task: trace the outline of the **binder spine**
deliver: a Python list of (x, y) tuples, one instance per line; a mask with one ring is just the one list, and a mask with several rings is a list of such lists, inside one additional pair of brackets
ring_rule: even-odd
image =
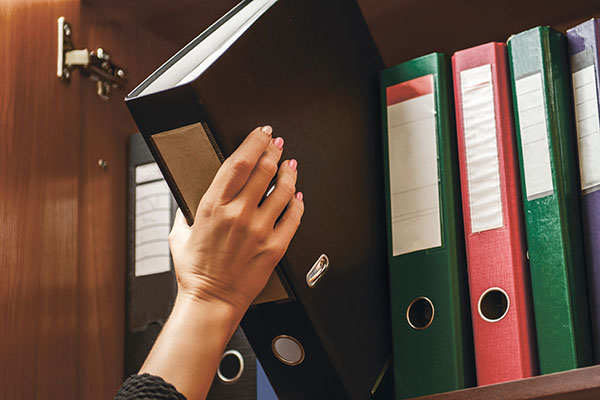
[(490, 43), (454, 53), (453, 59), (458, 140), (465, 231), (478, 386), (529, 377), (537, 373), (537, 357), (529, 278), (525, 255), (526, 249), (513, 122), (506, 45), (502, 43)]
[[(338, 398), (341, 393), (345, 393), (345, 398), (351, 398), (351, 394), (346, 391), (340, 379), (330, 362), (329, 356), (319, 340), (316, 336), (316, 332), (301, 303), (297, 301), (282, 304), (270, 303), (259, 305), (248, 310), (241, 322), (242, 329), (247, 327), (244, 331), (256, 355), (268, 376), (275, 393), (284, 394), (286, 399), (295, 400), (301, 400), (309, 398)], [(301, 347), (303, 353), (301, 358), (287, 362), (276, 354), (275, 343), (276, 339), (283, 336), (289, 337)], [(289, 386), (293, 387), (299, 375), (312, 378), (305, 382), (301, 390), (290, 391)], [(263, 326), (260, 331), (255, 326)], [(277, 321), (276, 325), (269, 321)]]
[(511, 37), (508, 42), (517, 132), (517, 138), (531, 275), (541, 373), (550, 373), (588, 365), (591, 361), (591, 348), (584, 261), (582, 244), (575, 151), (573, 141), (570, 89), (565, 36), (547, 27), (538, 27)]
[[(209, 125), (207, 113), (195, 93), (189, 85), (175, 87), (164, 92), (159, 96), (147, 96), (126, 98), (126, 103), (152, 155), (156, 161), (179, 207), (182, 211), (189, 225), (194, 221), (195, 210), (192, 210), (185, 200), (170, 171), (155, 143), (152, 139), (152, 135), (194, 124), (201, 123), (203, 127)], [(207, 133), (208, 138), (219, 158), (223, 157), (215, 138)]]
[(600, 189), (600, 160), (598, 153), (600, 142), (599, 102), (600, 94), (600, 68), (599, 57), (600, 21), (596, 19), (591, 19), (567, 31), (568, 44), (573, 82), (576, 128), (578, 147), (581, 185), (580, 184), (582, 216), (588, 274), (588, 283), (593, 345), (596, 364), (600, 359)]
[[(474, 383), (471, 327), (466, 281), (462, 219), (459, 203), (458, 176), (450, 68), (447, 57), (436, 53), (413, 60), (383, 71), (381, 75), (384, 167), (386, 175), (386, 194), (388, 239), (394, 349), (394, 366), (396, 398), (400, 399), (465, 388)], [(420, 186), (394, 182), (398, 175), (408, 175), (412, 173), (397, 162), (416, 156), (430, 160), (426, 155), (432, 145), (428, 142), (419, 147), (405, 146), (391, 142), (411, 131), (410, 126), (390, 134), (400, 115), (413, 115), (412, 108), (416, 102), (422, 102), (415, 110), (419, 112), (430, 110), (425, 98), (430, 93), (434, 98), (432, 111), (435, 115), (435, 130), (432, 146), (438, 150), (433, 156), (436, 190), (420, 198), (428, 203), (437, 197), (439, 225), (431, 224), (427, 230), (426, 241), (418, 236), (414, 245), (406, 246), (407, 240), (396, 241), (392, 218), (398, 218), (398, 206), (393, 206), (392, 195), (397, 195), (399, 189), (414, 190)], [(422, 90), (423, 80), (429, 76), (433, 83), (432, 91)], [(428, 140), (424, 129), (415, 129), (417, 140)], [(406, 148), (414, 148), (410, 154), (392, 154)], [(439, 229), (440, 237), (431, 239), (432, 229)], [(413, 210), (401, 210), (406, 216), (415, 215)], [(412, 317), (425, 317), (425, 321), (421, 321)], [(399, 84), (408, 86), (397, 89)]]

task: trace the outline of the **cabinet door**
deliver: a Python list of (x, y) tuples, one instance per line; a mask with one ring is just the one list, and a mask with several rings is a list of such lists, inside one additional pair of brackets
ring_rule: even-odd
[[(126, 192), (126, 136), (136, 130), (123, 102), (125, 94), (177, 50), (177, 46), (148, 33), (133, 22), (116, 18), (110, 9), (81, 5), (79, 0), (1, 0), (0, 5), (0, 197), (0, 399), (112, 399), (123, 379), (125, 239), (127, 201)], [(127, 71), (128, 87), (115, 91), (110, 100), (105, 101), (96, 96), (96, 86), (75, 70), (69, 83), (62, 82), (56, 77), (57, 18), (63, 16), (72, 24), (73, 40), (76, 48), (103, 48)], [(98, 160), (107, 160), (107, 169), (99, 168)]]
[(57, 17), (68, 14), (73, 24), (79, 23), (79, 0), (61, 1), (5, 0), (0, 2), (0, 137), (0, 399), (29, 399), (46, 398), (75, 399), (77, 372), (77, 298), (78, 276), (77, 266), (79, 171), (79, 75), (67, 85), (56, 78), (56, 43)]

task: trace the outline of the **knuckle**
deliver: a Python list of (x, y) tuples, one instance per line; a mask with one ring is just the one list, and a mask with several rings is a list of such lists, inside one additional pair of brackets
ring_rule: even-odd
[(269, 251), (272, 255), (279, 258), (280, 257), (284, 254), (287, 248), (287, 246), (279, 241), (278, 241), (270, 245)]
[(295, 194), (296, 188), (294, 183), (290, 180), (284, 179), (278, 184), (280, 192), (285, 196), (289, 198), (290, 198)]
[(269, 176), (273, 176), (276, 174), (277, 170), (277, 165), (274, 161), (269, 159), (265, 157), (262, 157), (258, 164), (258, 168), (260, 169), (262, 173)]
[(298, 207), (291, 210), (290, 211), (290, 216), (292, 221), (296, 227), (300, 224), (302, 218), (303, 212), (302, 208)]
[(206, 195), (201, 200), (199, 205), (198, 210), (204, 218), (205, 217), (210, 217), (214, 215), (217, 207), (216, 203), (213, 199), (209, 199)]
[(251, 227), (250, 232), (255, 239), (260, 243), (264, 243), (268, 238), (269, 237), (269, 233), (267, 228), (265, 224), (260, 224), (256, 223)]
[(245, 230), (249, 228), (249, 221), (248, 214), (243, 208), (239, 207), (232, 207), (227, 213), (226, 219), (228, 223), (232, 225), (236, 228)]
[(235, 174), (243, 174), (249, 172), (253, 167), (252, 163), (248, 158), (237, 156), (238, 157), (229, 158), (228, 161), (229, 166)]

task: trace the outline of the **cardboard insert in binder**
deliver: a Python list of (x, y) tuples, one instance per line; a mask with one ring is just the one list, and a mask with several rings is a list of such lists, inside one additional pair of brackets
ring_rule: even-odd
[[(205, 129), (201, 123), (191, 125), (156, 134), (151, 137), (158, 153), (162, 159), (170, 177), (175, 186), (175, 190), (181, 194), (188, 214), (195, 218), (196, 211), (202, 197), (209, 187), (221, 164), (222, 153), (211, 142)], [(273, 271), (266, 286), (252, 304), (258, 304), (289, 299), (290, 297), (277, 271)]]

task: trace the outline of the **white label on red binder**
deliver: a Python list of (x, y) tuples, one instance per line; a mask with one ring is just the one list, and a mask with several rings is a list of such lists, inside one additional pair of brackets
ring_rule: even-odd
[(142, 276), (160, 273), (169, 271), (171, 266), (168, 239), (171, 223), (171, 197), (169, 189), (164, 179), (153, 182), (141, 184), (136, 187), (135, 199), (135, 276)]
[(545, 108), (541, 72), (518, 79), (515, 84), (516, 88), (517, 105), (523, 158), (523, 163), (527, 200), (533, 200), (553, 194), (554, 190), (553, 186)]
[(393, 256), (441, 246), (441, 228), (439, 202), (438, 167), (438, 156), (436, 128), (436, 112), (433, 85), (433, 75), (427, 75), (422, 77), (398, 84), (387, 88), (387, 105), (390, 191)]
[(573, 81), (576, 125), (578, 142), (579, 158), (582, 192), (587, 193), (600, 189), (600, 129), (599, 108), (597, 89), (596, 75), (594, 65), (592, 65), (572, 73)]
[(471, 225), (471, 232), (475, 233), (503, 227), (503, 219), (499, 167), (495, 113), (491, 65), (487, 64), (478, 67), (465, 70), (460, 72), (460, 78), (463, 118), (463, 130), (464, 136)]

